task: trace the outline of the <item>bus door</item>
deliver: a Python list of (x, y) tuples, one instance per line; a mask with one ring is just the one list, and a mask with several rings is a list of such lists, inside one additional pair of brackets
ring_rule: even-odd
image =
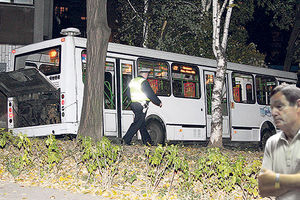
[[(260, 124), (259, 109), (255, 102), (254, 85), (254, 75), (242, 72), (232, 72), (231, 77), (232, 85), (231, 83), (232, 91), (232, 99), (230, 104), (231, 108), (232, 137), (232, 141), (259, 141), (259, 128)], [(248, 117), (253, 116), (255, 117)]]
[(121, 128), (121, 132), (119, 136), (123, 137), (126, 133), (129, 128), (129, 127), (133, 121), (134, 117), (133, 111), (130, 108), (130, 103), (131, 103), (129, 95), (129, 82), (132, 80), (133, 76), (133, 61), (129, 60), (124, 60), (122, 59), (118, 62), (120, 63), (120, 67), (121, 75), (119, 81), (120, 79), (120, 90), (120, 94), (122, 94), (120, 97), (120, 107), (121, 113), (120, 111), (121, 117), (120, 116), (121, 121), (121, 125), (119, 125)]
[[(212, 102), (212, 95), (214, 80), (215, 72), (205, 71), (204, 70), (205, 82), (206, 104), (207, 106), (206, 112), (207, 112), (206, 118), (207, 122), (207, 137), (210, 137), (211, 133), (212, 108), (211, 104)], [(223, 134), (222, 134), (224, 138), (229, 138), (230, 136), (230, 128), (229, 130), (230, 125), (228, 107), (229, 109), (227, 90), (227, 77), (226, 75), (225, 83), (223, 88), (222, 97), (222, 104), (223, 124)]]
[(116, 70), (116, 59), (112, 58), (107, 58), (106, 60), (104, 78), (104, 101), (103, 105), (104, 109), (103, 108), (104, 126), (104, 135), (107, 136), (117, 136), (118, 134), (118, 125), (117, 104), (117, 81)]
[(133, 76), (133, 61), (120, 59), (111, 58), (107, 58), (106, 61), (105, 71), (104, 78), (104, 109), (103, 113), (104, 117), (104, 136), (115, 136), (122, 137), (126, 132), (133, 121), (134, 115), (129, 106), (130, 104), (130, 100), (128, 96), (128, 85)]

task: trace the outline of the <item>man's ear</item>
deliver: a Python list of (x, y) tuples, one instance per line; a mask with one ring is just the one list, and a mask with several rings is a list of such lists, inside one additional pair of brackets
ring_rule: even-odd
[(297, 104), (297, 108), (299, 108), (300, 110), (300, 99), (298, 99), (296, 103)]

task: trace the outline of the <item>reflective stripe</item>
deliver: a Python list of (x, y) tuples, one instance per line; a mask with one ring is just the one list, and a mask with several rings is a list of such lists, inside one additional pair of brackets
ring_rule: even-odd
[(145, 105), (146, 101), (150, 101), (150, 99), (146, 96), (142, 90), (142, 84), (146, 79), (139, 77), (135, 77), (137, 78), (132, 79), (130, 83), (129, 84), (131, 97), (131, 101), (134, 102), (138, 102)]

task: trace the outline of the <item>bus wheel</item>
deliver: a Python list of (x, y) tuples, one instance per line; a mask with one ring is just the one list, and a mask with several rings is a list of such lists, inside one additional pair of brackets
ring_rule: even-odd
[(268, 138), (272, 136), (272, 131), (269, 129), (264, 129), (262, 133), (261, 139), (261, 143), (260, 146), (262, 150), (264, 150), (266, 143), (268, 139)]
[(147, 125), (147, 130), (149, 133), (154, 145), (160, 144), (164, 143), (165, 136), (162, 125), (157, 121), (150, 121)]

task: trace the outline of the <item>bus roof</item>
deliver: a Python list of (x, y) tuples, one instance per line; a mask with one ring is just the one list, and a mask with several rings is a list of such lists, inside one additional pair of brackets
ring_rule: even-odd
[[(216, 68), (217, 64), (216, 60), (212, 59), (205, 58), (174, 53), (157, 50), (126, 45), (114, 43), (109, 43), (108, 48), (108, 52), (112, 53), (116, 53), (120, 54), (133, 56), (137, 57), (152, 58), (168, 61), (185, 63), (214, 68)], [(292, 72), (281, 71), (279, 70), (266, 68), (228, 62), (227, 65), (227, 70), (231, 70), (250, 73), (266, 75), (270, 75), (282, 78), (292, 79), (293, 80), (297, 80), (297, 74)], [(86, 46), (87, 39), (78, 37), (70, 36), (65, 36), (65, 37), (58, 38), (37, 43), (28, 45), (17, 49), (17, 54), (25, 53), (29, 49), (34, 49), (37, 45), (42, 46), (51, 46), (57, 45), (63, 41), (63, 38), (73, 37), (75, 46), (82, 47), (80, 48), (85, 48)]]

